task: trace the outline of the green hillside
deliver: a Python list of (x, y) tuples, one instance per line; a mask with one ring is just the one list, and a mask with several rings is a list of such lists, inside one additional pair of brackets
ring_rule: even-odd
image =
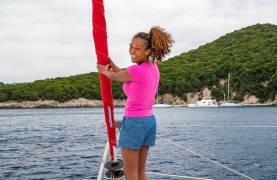
[(184, 96), (184, 93), (199, 91), (202, 87), (207, 86), (212, 89), (212, 95), (218, 99), (223, 99), (223, 88), (219, 86), (219, 79), (226, 79), (230, 72), (232, 77), (231, 81), (232, 91), (236, 93), (235, 100), (242, 100), (244, 95), (248, 94), (257, 96), (263, 101), (275, 97), (277, 86), (277, 25), (267, 24), (257, 24), (227, 34), (212, 42), (201, 46), (198, 48), (172, 58), (165, 62), (160, 66), (161, 76), (160, 93), (162, 94), (168, 92), (180, 96)]
[[(42, 100), (54, 100), (62, 102), (69, 100), (74, 99), (81, 97), (89, 99), (101, 99), (101, 95), (99, 82), (98, 77), (98, 73), (93, 72), (91, 73), (78, 75), (67, 77), (62, 77), (50, 79), (42, 80), (38, 80), (31, 83), (7, 84), (0, 84), (0, 102), (8, 101), (9, 100), (24, 101), (28, 100), (33, 101), (41, 99)], [(113, 93), (115, 98), (123, 99), (124, 98), (123, 94), (121, 90), (121, 83), (117, 82), (113, 82)]]
[[(257, 24), (227, 34), (212, 42), (201, 46), (198, 48), (169, 59), (159, 65), (161, 76), (159, 94), (169, 93), (176, 95), (185, 99), (188, 92), (195, 92), (199, 91), (204, 87), (209, 87), (212, 91), (212, 95), (218, 100), (223, 99), (223, 92), (227, 90), (219, 85), (219, 80), (227, 78), (228, 73), (231, 73), (231, 90), (236, 93), (233, 100), (243, 100), (243, 96), (248, 95), (254, 95), (262, 100), (261, 102), (275, 98), (277, 87), (277, 25), (267, 24)], [(48, 99), (64, 101), (81, 97), (89, 99), (101, 99), (98, 77), (96, 72), (91, 73), (67, 77), (42, 80), (35, 81), (31, 83), (9, 84), (0, 83), (0, 102), (11, 100), (21, 101), (28, 100), (44, 100)], [(122, 84), (118, 82), (113, 82), (113, 93), (115, 99), (121, 99), (125, 97), (122, 91)]]

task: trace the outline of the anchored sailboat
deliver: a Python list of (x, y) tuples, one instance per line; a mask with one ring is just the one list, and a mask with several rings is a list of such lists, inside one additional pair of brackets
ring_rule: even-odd
[(227, 85), (228, 83), (227, 88), (227, 102), (225, 99), (225, 92), (224, 95), (224, 101), (220, 102), (220, 106), (223, 107), (237, 107), (242, 106), (242, 104), (237, 102), (232, 102), (229, 97), (230, 97), (230, 73), (228, 73), (228, 76)]

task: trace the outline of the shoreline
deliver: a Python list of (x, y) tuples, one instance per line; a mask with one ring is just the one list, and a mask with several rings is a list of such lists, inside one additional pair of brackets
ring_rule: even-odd
[[(102, 100), (91, 100), (83, 98), (78, 98), (80, 99), (74, 99), (64, 102), (60, 102), (52, 100), (48, 100), (28, 101), (24, 101), (20, 102), (14, 101), (9, 101), (0, 103), (0, 109), (42, 109), (63, 108), (99, 108), (103, 107), (103, 105)], [(242, 103), (242, 107), (266, 107), (277, 106), (277, 104), (271, 103), (254, 103), (250, 104)], [(113, 100), (114, 104), (114, 107), (124, 107), (126, 100), (124, 99), (115, 99)], [(174, 104), (174, 103), (170, 105), (174, 105), (171, 107), (187, 107), (187, 103)]]
[[(20, 102), (14, 101), (9, 101), (0, 103), (0, 109), (42, 109), (61, 108), (98, 108), (103, 107), (103, 105), (102, 100), (89, 100), (84, 98), (81, 98), (77, 99), (73, 99), (68, 101), (62, 102), (60, 102), (52, 100), (48, 100), (28, 101), (24, 101)], [(125, 100), (118, 100), (114, 99), (113, 101), (114, 103), (114, 107), (123, 107), (125, 103)]]

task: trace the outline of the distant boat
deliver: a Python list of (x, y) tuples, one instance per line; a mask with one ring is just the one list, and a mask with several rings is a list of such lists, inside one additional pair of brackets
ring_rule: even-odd
[(234, 102), (230, 101), (229, 96), (230, 92), (229, 94), (230, 90), (230, 73), (228, 73), (228, 79), (227, 81), (228, 85), (227, 98), (227, 102), (225, 99), (225, 92), (224, 95), (224, 101), (220, 102), (219, 105), (221, 107), (238, 107), (242, 106), (242, 104), (238, 102)]
[(166, 104), (154, 104), (153, 107), (156, 108), (163, 108), (174, 107), (172, 105)]
[(239, 107), (243, 105), (241, 103), (233, 102), (228, 102), (224, 101), (218, 105), (221, 107)]
[(198, 101), (194, 104), (188, 104), (188, 107), (218, 107), (218, 105), (215, 100), (210, 97), (203, 97), (203, 99), (199, 101)]

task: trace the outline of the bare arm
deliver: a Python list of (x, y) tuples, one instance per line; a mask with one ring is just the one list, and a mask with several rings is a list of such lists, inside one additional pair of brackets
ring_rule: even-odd
[(122, 82), (126, 82), (131, 80), (131, 77), (127, 71), (128, 70), (122, 70), (120, 71), (116, 73), (117, 72), (107, 71), (103, 71), (102, 75), (103, 74), (106, 75), (108, 77), (113, 80)]
[(97, 68), (99, 73), (103, 74), (113, 80), (122, 82), (126, 82), (132, 80), (131, 76), (130, 75), (127, 71), (128, 70), (121, 70), (118, 72), (109, 71), (108, 68), (109, 65), (105, 65), (97, 64)]

